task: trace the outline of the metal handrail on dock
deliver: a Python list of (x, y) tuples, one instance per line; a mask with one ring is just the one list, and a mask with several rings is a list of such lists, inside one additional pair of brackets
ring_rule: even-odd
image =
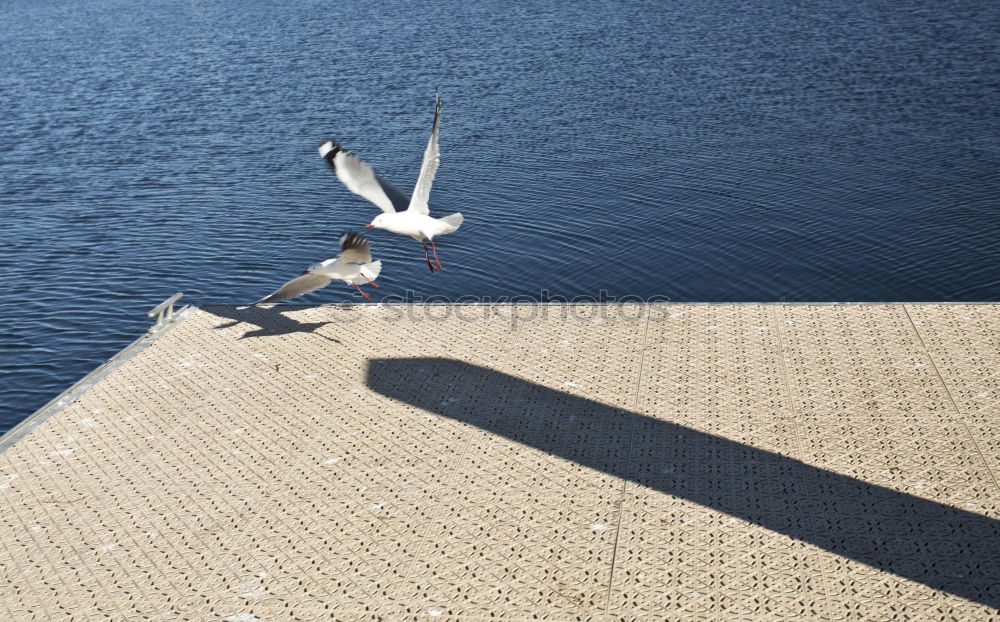
[(173, 304), (184, 296), (183, 292), (178, 292), (159, 304), (147, 313), (147, 317), (152, 318), (155, 314), (156, 320), (150, 330), (153, 331), (157, 330), (165, 324), (171, 321), (174, 315), (174, 311)]

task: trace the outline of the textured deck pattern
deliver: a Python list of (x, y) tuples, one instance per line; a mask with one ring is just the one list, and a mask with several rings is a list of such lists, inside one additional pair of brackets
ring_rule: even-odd
[(303, 620), (996, 620), (1000, 598), (1000, 305), (730, 305), (520, 306), (200, 309), (0, 455), (0, 620), (226, 620), (236, 622)]

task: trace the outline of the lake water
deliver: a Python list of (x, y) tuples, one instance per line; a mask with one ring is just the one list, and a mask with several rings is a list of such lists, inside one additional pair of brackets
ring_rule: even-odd
[[(145, 331), (147, 309), (179, 290), (189, 303), (244, 302), (263, 296), (313, 262), (336, 255), (339, 232), (368, 223), (376, 209), (344, 189), (315, 151), (322, 138), (334, 136), (396, 184), (411, 189), (431, 124), (435, 86), (442, 92), (441, 164), (431, 196), (432, 214), (465, 213), (462, 230), (439, 241), (443, 273), (429, 274), (417, 243), (379, 230), (370, 235), (375, 255), (385, 263), (379, 296), (539, 296), (660, 296), (685, 301), (1000, 301), (1000, 173), (998, 43), (1000, 4), (989, 2), (792, 3), (616, 2), (426, 2), (421, 4), (368, 2), (6, 1), (0, 15), (3, 67), (0, 71), (0, 272), (5, 293), (0, 305), (0, 432), (6, 430)], [(361, 300), (337, 283), (300, 302)]]

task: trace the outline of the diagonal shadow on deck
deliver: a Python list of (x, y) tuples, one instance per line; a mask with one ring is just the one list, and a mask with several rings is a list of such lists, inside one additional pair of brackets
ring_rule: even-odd
[[(809, 465), (798, 460), (687, 427), (568, 394), (480, 366), (446, 358), (370, 359), (366, 384), (380, 394), (436, 414), (467, 423), (525, 445), (660, 492), (695, 502), (867, 565), (987, 606), (1000, 607), (1000, 521)], [(479, 387), (480, 399), (456, 404), (444, 399), (459, 386)]]

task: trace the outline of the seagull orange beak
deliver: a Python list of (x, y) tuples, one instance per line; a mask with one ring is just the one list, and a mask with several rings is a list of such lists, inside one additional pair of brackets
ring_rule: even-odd
[(369, 224), (364, 226), (365, 229), (370, 229), (374, 227), (374, 225), (373, 224)]

